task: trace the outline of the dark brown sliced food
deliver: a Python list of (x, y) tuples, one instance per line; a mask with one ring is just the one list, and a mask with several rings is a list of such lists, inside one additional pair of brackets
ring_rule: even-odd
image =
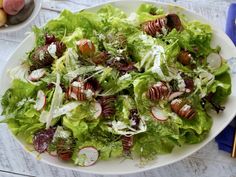
[(125, 136), (125, 135), (121, 137), (122, 144), (123, 148), (123, 151), (125, 155), (131, 155), (131, 149), (133, 146), (133, 136)]
[(189, 120), (195, 117), (196, 113), (195, 111), (192, 107), (192, 106), (188, 104), (184, 101), (182, 100), (184, 99), (177, 98), (179, 99), (174, 99), (171, 103), (171, 108), (173, 112), (174, 112), (181, 117), (186, 119), (190, 119)]
[(147, 97), (152, 100), (154, 101), (163, 100), (161, 99), (166, 99), (169, 95), (171, 91), (167, 86), (166, 84), (162, 82), (159, 82), (155, 84), (151, 87), (149, 89), (147, 93)]
[(183, 27), (180, 19), (178, 15), (176, 14), (171, 13), (173, 14), (169, 14), (166, 16), (167, 20), (167, 25), (171, 30), (175, 28), (178, 32), (179, 31), (183, 30)]
[(68, 88), (66, 92), (67, 98), (69, 99), (71, 98), (76, 100), (83, 101), (90, 99), (95, 96), (95, 92), (97, 92), (100, 88), (99, 84), (97, 80), (93, 78), (89, 78), (87, 81), (83, 79), (79, 78), (75, 78), (77, 79), (74, 79)]
[(116, 110), (115, 109), (115, 103), (116, 97), (114, 96), (106, 96), (104, 97), (100, 97), (98, 100), (98, 101), (101, 105), (102, 109), (102, 116), (106, 118), (107, 118), (115, 114)]
[(59, 138), (58, 140), (57, 138), (56, 144), (57, 154), (60, 159), (64, 161), (67, 161), (71, 160), (72, 154), (73, 156), (74, 147), (74, 143), (73, 141), (69, 139), (67, 140), (68, 139)]
[(151, 35), (153, 37), (167, 33), (169, 29), (168, 30), (167, 22), (168, 24), (167, 19), (166, 17), (162, 17), (158, 18), (158, 19), (146, 22), (143, 24), (142, 25), (142, 30), (149, 35)]
[(61, 57), (66, 50), (66, 46), (63, 42), (57, 41), (54, 43), (56, 46), (56, 55), (59, 59)]
[(175, 28), (178, 32), (179, 31), (183, 30), (183, 27), (180, 19), (178, 15), (176, 14), (169, 14), (163, 17), (160, 17), (154, 20), (149, 21), (142, 24), (142, 30), (149, 35), (150, 35), (153, 37), (157, 37), (161, 35), (165, 35), (170, 31)]
[(60, 58), (62, 56), (66, 49), (66, 47), (64, 43), (57, 41), (57, 42), (45, 45), (36, 49), (35, 50), (32, 56), (31, 60), (33, 65), (31, 67), (33, 70), (46, 67), (51, 66), (51, 65), (55, 59), (49, 52), (48, 49), (51, 45), (55, 45), (55, 54), (57, 58)]
[(191, 63), (192, 58), (191, 54), (187, 51), (182, 50), (178, 56), (177, 60), (182, 64), (186, 66), (186, 65), (190, 65)]
[(172, 100), (171, 103), (171, 107), (172, 111), (178, 114), (180, 109), (182, 108), (185, 103), (184, 102), (182, 99), (177, 98), (177, 99)]

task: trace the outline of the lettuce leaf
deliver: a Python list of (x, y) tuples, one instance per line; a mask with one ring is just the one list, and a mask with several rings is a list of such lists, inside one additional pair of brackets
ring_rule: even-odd
[(32, 84), (26, 82), (20, 81), (22, 80), (15, 79), (12, 83), (11, 88), (8, 89), (2, 97), (1, 104), (3, 108), (3, 110), (2, 114), (10, 114), (15, 110), (17, 109), (17, 103), (23, 99), (26, 98), (34, 97), (37, 91), (36, 90), (36, 86)]
[(219, 104), (220, 104), (227, 99), (227, 98), (231, 93), (231, 86), (232, 88), (231, 82), (231, 78), (229, 73), (227, 72), (224, 73), (215, 77), (215, 81), (211, 88), (210, 88), (209, 92), (210, 92), (214, 93), (213, 101), (214, 101)]
[(39, 112), (35, 110), (34, 105), (34, 103), (26, 101), (23, 105), (20, 106), (19, 103), (15, 110), (11, 112), (12, 113), (8, 115), (7, 114), (5, 119), (0, 122), (3, 123), (7, 123), (10, 129), (14, 134), (23, 139), (28, 143), (32, 143), (34, 133), (41, 129), (45, 127), (44, 124), (39, 121)]
[(182, 143), (179, 136), (179, 129), (178, 125), (170, 121), (164, 123), (156, 122), (153, 120), (149, 120), (147, 124), (148, 126), (147, 131), (143, 133), (139, 134), (135, 136), (135, 143), (133, 148), (135, 153), (139, 156), (145, 159), (154, 159), (158, 154), (162, 154), (169, 153), (173, 150), (174, 146), (179, 145)]
[(150, 74), (143, 74), (143, 75), (135, 79), (133, 83), (134, 95), (134, 97), (137, 108), (141, 114), (145, 114), (150, 107), (150, 101), (147, 97), (146, 94), (148, 90), (148, 89), (155, 81), (154, 77)]
[(137, 10), (136, 12), (138, 16), (138, 20), (140, 24), (150, 20), (154, 20), (161, 16), (165, 15), (165, 14), (164, 10), (160, 7), (155, 7), (157, 6), (150, 4), (148, 4), (144, 3), (146, 4), (141, 4)]
[(57, 38), (61, 39), (65, 36), (70, 35), (78, 28), (82, 28), (81, 29), (83, 32), (84, 37), (90, 37), (94, 35), (93, 31), (95, 30), (99, 30), (100, 28), (100, 20), (98, 16), (96, 14), (88, 12), (83, 11), (75, 14), (67, 10), (64, 10), (60, 15), (59, 17), (55, 19), (48, 22), (44, 28), (46, 32), (50, 34), (54, 34)]
[(117, 18), (122, 19), (127, 17), (125, 13), (121, 10), (120, 9), (113, 6), (109, 4), (105, 6), (104, 6), (100, 9), (99, 9), (97, 13), (98, 15), (99, 16), (103, 18), (103, 20), (114, 20), (112, 19)]

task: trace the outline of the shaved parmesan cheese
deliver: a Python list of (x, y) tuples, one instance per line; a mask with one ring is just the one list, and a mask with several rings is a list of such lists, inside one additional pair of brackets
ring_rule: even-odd
[(51, 43), (48, 47), (47, 49), (50, 55), (55, 59), (59, 58), (56, 56), (56, 54), (57, 48), (55, 44), (53, 43)]
[(132, 135), (141, 133), (146, 131), (146, 127), (147, 128), (144, 120), (143, 119), (142, 117), (140, 120), (140, 122), (138, 128), (138, 130), (135, 129), (131, 127), (132, 122), (130, 122), (130, 125), (127, 125), (126, 123), (119, 121), (115, 121), (117, 120), (112, 121), (111, 126), (113, 127), (109, 127), (108, 130), (117, 134), (122, 135)]
[(64, 130), (62, 126), (57, 126), (57, 128), (54, 134), (53, 138), (53, 142), (55, 142), (56, 138), (61, 138), (66, 139), (70, 137), (71, 136), (71, 132), (69, 131)]
[(61, 87), (60, 86), (60, 75), (61, 74), (57, 73), (57, 77), (55, 85), (55, 89), (51, 103), (51, 106), (49, 112), (47, 111), (43, 111), (40, 116), (40, 122), (46, 123), (46, 128), (49, 128), (51, 124), (52, 119), (54, 118), (53, 114), (55, 111), (55, 110), (59, 108), (62, 102), (64, 95)]

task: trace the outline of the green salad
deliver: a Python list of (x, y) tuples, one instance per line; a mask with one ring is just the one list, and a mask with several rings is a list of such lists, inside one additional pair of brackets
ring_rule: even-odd
[(213, 36), (211, 26), (197, 21), (190, 21), (184, 16), (180, 14), (168, 13), (161, 8), (150, 4), (142, 4), (135, 12), (128, 14), (117, 8), (110, 5), (104, 6), (95, 13), (84, 11), (73, 13), (67, 10), (63, 11), (58, 18), (50, 21), (42, 28), (33, 27), (36, 42), (33, 51), (28, 51), (27, 56), (20, 66), (15, 67), (9, 71), (12, 81), (11, 86), (2, 97), (1, 104), (5, 118), (1, 123), (7, 123), (11, 131), (19, 138), (32, 145), (37, 152), (49, 154), (64, 161), (71, 161), (78, 166), (89, 166), (100, 160), (106, 160), (119, 157), (131, 158), (136, 156), (145, 161), (154, 159), (159, 154), (171, 153), (175, 146), (198, 143), (205, 139), (211, 128), (213, 120), (207, 111), (212, 109), (219, 113), (225, 109), (220, 105), (231, 94), (231, 80), (229, 72), (229, 67), (220, 54), (220, 47), (212, 48), (210, 44)]

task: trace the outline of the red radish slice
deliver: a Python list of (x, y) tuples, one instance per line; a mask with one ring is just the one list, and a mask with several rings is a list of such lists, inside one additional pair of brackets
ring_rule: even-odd
[(152, 107), (151, 112), (153, 116), (156, 120), (163, 121), (167, 120), (169, 118), (167, 116), (160, 108), (156, 107)]
[(102, 114), (102, 108), (100, 103), (99, 102), (95, 102), (94, 104), (95, 112), (94, 117), (97, 118)]
[(98, 150), (94, 147), (90, 146), (86, 147), (85, 147), (81, 149), (80, 150), (78, 153), (78, 165), (86, 167), (90, 166), (96, 163), (97, 159), (98, 161), (99, 154)]
[(175, 92), (171, 93), (168, 99), (170, 101), (177, 97), (182, 95), (184, 92), (182, 92), (178, 91), (180, 92)]
[(38, 69), (31, 72), (29, 76), (29, 80), (32, 81), (37, 81), (41, 78), (46, 74), (46, 69), (42, 68), (40, 69)]
[(41, 90), (39, 90), (37, 94), (36, 104), (35, 104), (34, 108), (38, 111), (40, 111), (42, 108), (43, 110), (43, 108), (46, 104), (46, 97), (43, 91)]
[(219, 54), (215, 53), (212, 53), (208, 55), (207, 60), (208, 66), (213, 69), (216, 69), (220, 67), (222, 63), (222, 58)]

